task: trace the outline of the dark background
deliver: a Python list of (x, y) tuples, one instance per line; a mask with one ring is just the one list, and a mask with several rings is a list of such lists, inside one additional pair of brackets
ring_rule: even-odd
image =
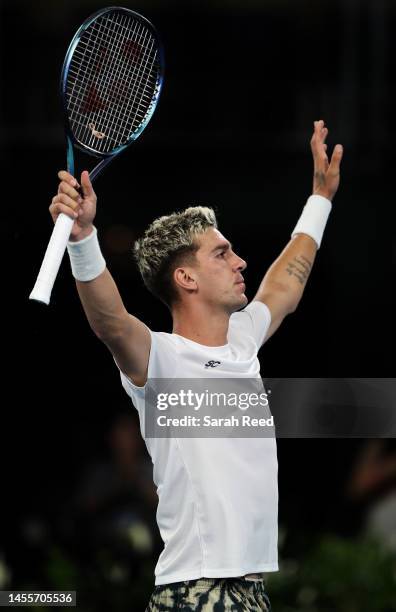
[[(344, 145), (341, 183), (311, 278), (300, 306), (262, 350), (261, 359), (263, 377), (391, 377), (394, 373), (394, 279), (396, 252), (394, 234), (394, 48), (395, 4), (385, 0), (279, 1), (158, 2), (122, 3), (146, 16), (156, 25), (165, 46), (166, 68), (165, 81), (158, 109), (142, 137), (97, 180), (98, 208), (97, 225), (104, 254), (128, 309), (155, 330), (171, 331), (171, 320), (164, 306), (147, 293), (131, 259), (131, 245), (153, 218), (193, 203), (209, 204), (217, 210), (220, 229), (247, 263), (247, 296), (252, 298), (264, 272), (286, 244), (312, 186), (312, 163), (309, 143), (315, 119), (323, 118), (329, 128), (329, 149), (339, 142)], [(57, 188), (57, 171), (65, 166), (65, 151), (58, 88), (59, 72), (68, 44), (83, 19), (108, 2), (42, 1), (33, 3), (3, 0), (0, 7), (1, 61), (0, 135), (2, 158), (4, 341), (3, 439), (5, 483), (2, 551), (9, 576), (8, 588), (34, 583), (38, 589), (61, 584), (42, 568), (51, 566), (50, 546), (74, 556), (76, 535), (59, 516), (78, 488), (84, 466), (108, 456), (107, 433), (118, 416), (132, 412), (110, 355), (88, 329), (65, 258), (48, 308), (28, 300), (53, 225), (47, 208)], [(280, 486), (280, 523), (284, 532), (294, 535), (285, 553), (304, 559), (304, 538), (318, 539), (326, 532), (349, 538), (359, 534), (367, 502), (348, 498), (346, 492), (353, 464), (368, 441), (339, 439), (301, 440), (279, 440)], [(35, 546), (27, 536), (29, 519), (42, 527)], [(156, 548), (146, 560), (152, 574), (157, 552)], [(393, 446), (388, 440), (382, 448), (385, 456)], [(146, 511), (154, 520), (154, 507)], [(135, 569), (129, 580), (137, 582)], [(141, 602), (130, 609), (140, 611)]]

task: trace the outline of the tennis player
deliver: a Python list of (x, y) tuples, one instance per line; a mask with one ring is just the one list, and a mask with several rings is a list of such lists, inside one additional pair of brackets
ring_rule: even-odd
[[(53, 221), (62, 211), (75, 219), (68, 250), (79, 296), (92, 330), (109, 348), (120, 371), (122, 384), (138, 411), (144, 433), (145, 391), (148, 379), (260, 379), (260, 372), (257, 354), (261, 346), (277, 329), (286, 316), (294, 311), (300, 301), (316, 255), (339, 183), (342, 146), (336, 144), (329, 163), (325, 142), (328, 132), (324, 121), (315, 121), (311, 144), (314, 166), (313, 193), (308, 199), (288, 244), (266, 273), (252, 302), (248, 304), (243, 276), (246, 265), (219, 230), (213, 210), (200, 205), (155, 220), (135, 245), (136, 260), (147, 288), (170, 308), (173, 320), (173, 333), (153, 332), (141, 321), (127, 312), (100, 250), (94, 222), (97, 200), (86, 170), (81, 176), (83, 197), (79, 197), (77, 180), (65, 171), (59, 171), (59, 189), (50, 206)], [(278, 570), (277, 549), (277, 517), (278, 499), (276, 442), (274, 437), (246, 438), (228, 436), (216, 439), (202, 438), (146, 437), (146, 444), (154, 465), (154, 477), (159, 499), (157, 519), (164, 546), (155, 569), (155, 588), (146, 611), (173, 610), (199, 610), (203, 612), (269, 611), (270, 604), (264, 585), (264, 573)]]

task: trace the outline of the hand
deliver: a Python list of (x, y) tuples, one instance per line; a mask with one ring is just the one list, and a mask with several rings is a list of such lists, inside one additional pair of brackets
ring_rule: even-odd
[(89, 235), (92, 231), (92, 224), (96, 214), (96, 208), (97, 198), (90, 181), (88, 172), (84, 171), (81, 175), (81, 181), (82, 195), (77, 191), (80, 187), (76, 179), (69, 173), (61, 170), (58, 174), (60, 181), (58, 189), (58, 193), (52, 200), (49, 210), (55, 224), (60, 213), (64, 213), (73, 219), (74, 223), (71, 231), (70, 240), (80, 240)]
[(338, 144), (334, 148), (330, 163), (327, 156), (327, 146), (325, 142), (328, 132), (323, 120), (314, 121), (314, 133), (310, 141), (314, 164), (313, 194), (325, 196), (328, 200), (332, 200), (338, 189), (340, 177), (340, 165), (343, 153), (343, 149), (342, 145)]

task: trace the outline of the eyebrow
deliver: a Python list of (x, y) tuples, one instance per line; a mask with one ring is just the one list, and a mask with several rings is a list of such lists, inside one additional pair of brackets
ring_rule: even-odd
[(211, 253), (213, 253), (218, 250), (224, 249), (228, 250), (233, 248), (232, 244), (228, 241), (227, 242), (223, 242), (214, 247), (210, 252)]

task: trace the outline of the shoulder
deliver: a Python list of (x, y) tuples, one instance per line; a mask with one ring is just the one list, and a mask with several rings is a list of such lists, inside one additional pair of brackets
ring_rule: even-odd
[(265, 321), (269, 318), (271, 318), (271, 315), (268, 306), (263, 302), (256, 300), (250, 302), (247, 306), (231, 315), (230, 321), (239, 322), (244, 319), (252, 321), (257, 319), (261, 319)]
[[(146, 376), (145, 381), (151, 378), (173, 378), (176, 372), (178, 359), (177, 357), (178, 351), (177, 342), (172, 334), (164, 332), (157, 332), (150, 330), (151, 343)], [(142, 385), (134, 383), (132, 379), (128, 377), (119, 367), (120, 371), (122, 385), (129, 395), (138, 395), (143, 397), (146, 387), (146, 382)]]
[(243, 309), (231, 315), (230, 320), (230, 329), (229, 333), (231, 339), (242, 335), (246, 336), (247, 335), (253, 338), (258, 349), (260, 348), (263, 343), (271, 323), (271, 314), (269, 308), (265, 303), (258, 301), (252, 301)]

